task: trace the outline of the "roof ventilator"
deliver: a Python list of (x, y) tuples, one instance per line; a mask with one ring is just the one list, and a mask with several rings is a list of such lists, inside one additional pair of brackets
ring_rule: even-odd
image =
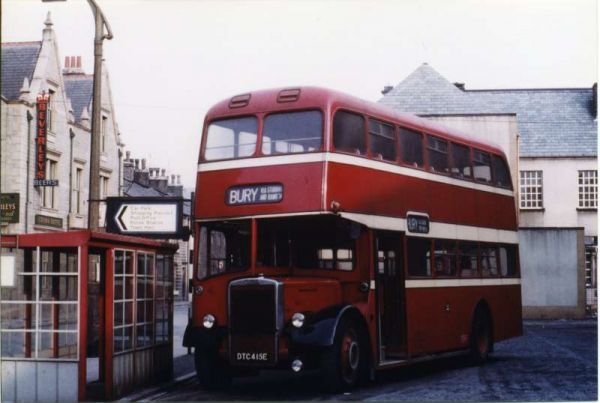
[(250, 93), (246, 93), (248, 94), (243, 94), (232, 97), (229, 103), (229, 108), (239, 108), (244, 107), (248, 105), (250, 101), (251, 95)]
[(284, 89), (280, 91), (277, 97), (277, 102), (282, 103), (290, 102), (294, 102), (298, 100), (301, 92), (300, 88), (292, 88), (290, 89)]

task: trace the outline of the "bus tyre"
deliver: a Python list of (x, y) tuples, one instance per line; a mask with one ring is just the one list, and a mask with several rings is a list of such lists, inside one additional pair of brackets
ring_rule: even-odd
[(205, 350), (197, 347), (195, 349), (195, 367), (199, 382), (202, 388), (206, 390), (221, 390), (227, 388), (231, 382), (231, 375), (226, 362), (218, 357), (218, 352)]
[(470, 353), (472, 361), (477, 364), (482, 364), (488, 359), (493, 347), (492, 325), (490, 316), (487, 310), (480, 306), (476, 309), (472, 325), (470, 345)]
[(358, 327), (349, 318), (343, 318), (338, 325), (335, 335), (333, 345), (327, 348), (323, 353), (321, 357), (321, 367), (323, 374), (322, 380), (324, 389), (330, 392), (338, 392), (350, 389), (356, 385), (363, 374), (366, 363), (366, 352), (362, 343)]

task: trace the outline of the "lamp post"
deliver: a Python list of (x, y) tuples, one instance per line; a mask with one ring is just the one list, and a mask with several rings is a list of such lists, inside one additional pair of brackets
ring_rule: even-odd
[[(99, 226), (100, 178), (99, 174), (100, 162), (101, 144), (100, 140), (102, 120), (101, 111), (101, 92), (103, 41), (105, 39), (109, 40), (113, 38), (112, 32), (107, 20), (95, 0), (87, 0), (93, 12), (95, 23), (94, 52), (94, 70), (93, 79), (91, 144), (90, 167), (90, 183), (88, 207), (88, 228), (93, 231), (98, 230)], [(65, 1), (67, 0), (42, 0), (42, 2), (50, 2)]]

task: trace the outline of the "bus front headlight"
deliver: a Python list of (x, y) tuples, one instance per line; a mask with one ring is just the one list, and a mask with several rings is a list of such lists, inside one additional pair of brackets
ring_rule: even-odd
[(292, 317), (292, 325), (297, 328), (301, 328), (304, 324), (305, 318), (304, 314), (300, 313), (295, 313)]
[(211, 329), (214, 325), (215, 321), (215, 317), (213, 315), (209, 314), (208, 314), (204, 316), (203, 321), (203, 326), (207, 329)]

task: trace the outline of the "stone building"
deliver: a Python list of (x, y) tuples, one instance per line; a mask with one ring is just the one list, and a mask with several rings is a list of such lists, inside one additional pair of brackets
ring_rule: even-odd
[[(184, 199), (183, 208), (183, 226), (190, 229), (191, 211), (190, 193), (184, 189), (180, 179), (180, 175), (168, 174), (164, 168), (148, 167), (146, 159), (133, 159), (127, 150), (123, 165), (123, 196), (128, 197), (180, 197)], [(193, 237), (188, 240), (168, 240), (172, 242), (177, 243), (179, 247), (174, 257), (174, 297), (179, 300), (188, 300), (188, 285), (192, 263), (190, 256), (193, 245)]]
[(556, 317), (580, 317), (596, 311), (596, 259), (598, 234), (597, 223), (597, 87), (579, 88), (512, 89), (467, 90), (464, 84), (450, 82), (427, 64), (423, 64), (396, 86), (384, 87), (381, 103), (399, 111), (414, 113), (458, 129), (500, 146), (506, 152), (510, 165), (518, 203), (520, 234), (520, 254), (524, 316), (532, 318)]
[[(30, 42), (2, 43), (0, 115), (1, 150), (0, 157), (2, 205), (1, 233), (18, 233), (71, 230), (87, 227), (90, 151), (92, 87), (93, 76), (84, 73), (80, 57), (66, 57), (63, 69), (57, 40), (49, 14), (40, 41)], [(101, 188), (101, 198), (120, 193), (121, 178), (120, 159), (122, 144), (116, 120), (108, 73), (103, 67), (102, 100), (101, 160), (100, 164)], [(48, 97), (46, 149), (45, 154), (45, 179), (57, 181), (57, 186), (33, 186), (37, 154), (36, 143), (38, 119), (37, 100), (42, 93)], [(100, 226), (105, 226), (102, 210)], [(8, 209), (16, 213), (10, 216)]]

